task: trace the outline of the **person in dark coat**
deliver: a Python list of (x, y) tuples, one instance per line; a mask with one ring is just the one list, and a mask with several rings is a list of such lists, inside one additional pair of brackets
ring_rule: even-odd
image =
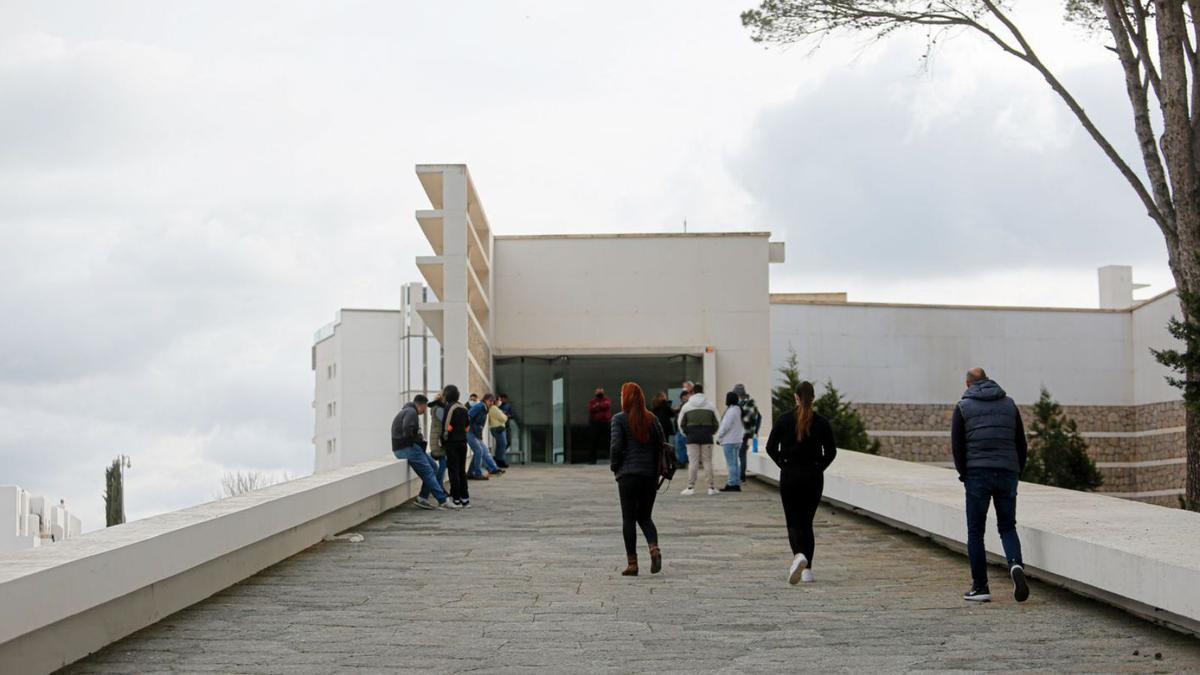
[(657, 419), (664, 433), (670, 441), (667, 442), (673, 442), (674, 438), (674, 423), (676, 412), (672, 407), (670, 399), (665, 391), (660, 391), (654, 398), (650, 408)]
[(635, 577), (638, 573), (638, 558), (636, 548), (636, 530), (640, 527), (647, 542), (651, 559), (651, 574), (661, 571), (662, 559), (658, 543), (658, 533), (652, 518), (653, 505), (657, 494), (659, 459), (662, 454), (666, 436), (658, 420), (646, 407), (643, 390), (636, 383), (628, 382), (621, 387), (621, 411), (611, 420), (610, 447), (610, 467), (617, 480), (622, 516), (623, 535), (628, 564), (622, 575)]
[(467, 484), (467, 471), (466, 462), (470, 421), (467, 409), (460, 401), (460, 390), (454, 385), (448, 385), (444, 388), (442, 396), (446, 407), (442, 446), (446, 455), (450, 486), (450, 495), (452, 502), (464, 508), (470, 508), (470, 499)]
[(813, 582), (811, 569), (815, 546), (813, 521), (822, 496), (824, 472), (835, 459), (837, 450), (832, 428), (828, 421), (814, 410), (815, 391), (811, 382), (801, 382), (795, 393), (796, 408), (785, 413), (775, 422), (768, 439), (766, 450), (769, 457), (780, 467), (779, 490), (785, 514), (789, 540), (794, 557), (788, 576), (789, 583)]
[(972, 368), (966, 375), (966, 390), (953, 412), (951, 442), (955, 466), (966, 492), (967, 546), (973, 585), (964, 596), (965, 601), (990, 602), (984, 535), (989, 504), (994, 502), (998, 528), (1017, 602), (1024, 602), (1028, 597), (1029, 591), (1023, 568), (1020, 540), (1016, 531), (1016, 503), (1018, 482), (1027, 461), (1027, 443), (1020, 413), (1016, 404), (997, 383), (989, 379), (982, 368)]
[(591, 440), (590, 446), (590, 463), (596, 463), (608, 439), (612, 416), (611, 407), (611, 401), (602, 387), (598, 387), (593, 398), (588, 402), (589, 424)]

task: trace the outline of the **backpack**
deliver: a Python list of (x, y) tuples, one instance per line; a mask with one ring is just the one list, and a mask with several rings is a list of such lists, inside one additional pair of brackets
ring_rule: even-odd
[(448, 437), (451, 430), (451, 426), (450, 422), (456, 409), (465, 409), (465, 406), (458, 402), (455, 403), (445, 408), (445, 414), (441, 431), (439, 436), (442, 446), (448, 441)]
[(440, 404), (430, 406), (430, 441), (429, 445), (430, 455), (435, 459), (442, 459), (445, 455), (443, 446), (445, 435), (444, 436), (445, 419), (445, 406)]
[(654, 427), (661, 441), (661, 447), (658, 458), (658, 474), (659, 478), (658, 487), (661, 488), (664, 483), (671, 480), (675, 474), (678, 468), (677, 459), (674, 447), (667, 441), (665, 433), (656, 418)]

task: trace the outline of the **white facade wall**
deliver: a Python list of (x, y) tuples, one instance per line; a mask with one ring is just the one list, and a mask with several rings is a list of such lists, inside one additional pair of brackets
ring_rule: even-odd
[[(315, 471), (324, 471), (365, 461), (391, 457), (390, 423), (401, 407), (401, 345), (402, 315), (400, 311), (342, 309), (331, 335), (314, 345), (313, 361), (316, 383), (314, 401), (315, 426), (314, 431)], [(335, 367), (333, 377), (328, 376), (330, 364)], [(335, 444), (330, 452), (329, 440)]]
[(841, 304), (771, 304), (771, 356), (773, 384), (791, 346), (797, 354), (801, 376), (819, 385), (829, 378), (851, 401), (896, 404), (952, 403), (961, 397), (966, 369), (981, 365), (1020, 403), (1036, 402), (1043, 384), (1060, 402), (1078, 405), (1128, 405), (1134, 403), (1133, 325), (1129, 311), (1035, 310), (886, 305), (849, 303)]
[(1181, 306), (1176, 292), (1170, 292), (1159, 296), (1133, 309), (1131, 313), (1132, 331), (1132, 359), (1134, 376), (1133, 389), (1134, 402), (1138, 405), (1178, 400), (1182, 397), (1180, 390), (1168, 384), (1165, 378), (1172, 373), (1156, 361), (1150, 349), (1183, 349), (1182, 343), (1167, 332), (1166, 325), (1171, 317), (1181, 317)]
[[(704, 354), (707, 347), (714, 348), (708, 361), (715, 362), (715, 382), (704, 382), (714, 398), (741, 382), (758, 401), (769, 400), (770, 330), (769, 282), (770, 244), (767, 233), (668, 235), (495, 237), (494, 295), (495, 303), (493, 340), (497, 356), (596, 354)], [(685, 276), (679, 271), (685, 267), (693, 271)], [(759, 406), (768, 417), (770, 406)]]

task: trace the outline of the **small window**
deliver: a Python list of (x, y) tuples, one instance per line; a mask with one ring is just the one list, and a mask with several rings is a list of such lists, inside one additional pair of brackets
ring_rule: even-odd
[(337, 370), (336, 368), (336, 364), (328, 364), (327, 367), (327, 379), (335, 379)]
[(331, 402), (327, 404), (327, 417), (332, 417), (336, 415), (336, 402)]
[(326, 445), (327, 453), (332, 453), (333, 451), (333, 443), (332, 439), (328, 440), (327, 439)]

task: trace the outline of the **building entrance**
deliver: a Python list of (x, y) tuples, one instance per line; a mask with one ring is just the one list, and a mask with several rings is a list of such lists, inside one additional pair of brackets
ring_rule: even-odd
[(663, 391), (678, 405), (680, 386), (685, 379), (700, 383), (703, 375), (703, 358), (699, 355), (682, 354), (678, 355), (616, 355), (610, 356), (504, 357), (495, 359), (494, 370), (498, 393), (506, 393), (512, 402), (517, 421), (513, 424), (516, 447), (528, 461), (553, 464), (605, 462), (608, 458), (608, 435), (590, 425), (588, 404), (597, 388), (602, 388), (610, 399), (613, 414), (620, 412), (620, 386), (627, 381), (637, 382), (645, 391), (648, 406), (658, 392)]

